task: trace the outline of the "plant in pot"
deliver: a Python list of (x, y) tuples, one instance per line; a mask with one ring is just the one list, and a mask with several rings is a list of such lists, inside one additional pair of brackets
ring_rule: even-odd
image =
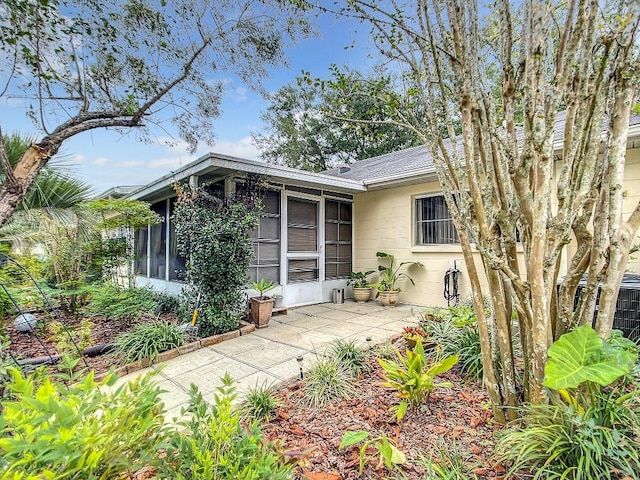
[(268, 326), (268, 324), (272, 314), (274, 301), (273, 297), (265, 296), (266, 292), (274, 288), (274, 281), (266, 281), (263, 277), (257, 282), (251, 282), (251, 288), (259, 292), (259, 297), (251, 297), (251, 314), (253, 322), (260, 328)]
[(371, 286), (366, 278), (370, 275), (375, 272), (372, 270), (365, 272), (351, 272), (349, 276), (349, 280), (347, 281), (347, 285), (351, 285), (353, 288), (354, 301), (358, 302), (366, 302), (370, 299), (371, 293)]
[(401, 279), (406, 279), (410, 281), (412, 285), (416, 285), (414, 281), (407, 273), (399, 271), (406, 265), (409, 267), (414, 266), (424, 268), (423, 264), (419, 262), (402, 262), (396, 266), (395, 263), (395, 257), (391, 254), (383, 252), (377, 252), (376, 256), (387, 261), (388, 265), (379, 265), (378, 270), (380, 273), (380, 281), (372, 286), (377, 287), (378, 291), (377, 297), (379, 297), (383, 306), (396, 306), (398, 301), (400, 290), (398, 283)]

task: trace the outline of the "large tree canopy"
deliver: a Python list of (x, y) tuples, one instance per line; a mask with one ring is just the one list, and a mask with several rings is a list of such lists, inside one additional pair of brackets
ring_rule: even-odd
[[(373, 91), (388, 90), (393, 85), (391, 76), (374, 74), (365, 76), (355, 71), (342, 72), (335, 70), (331, 78), (324, 80), (313, 80), (307, 75), (280, 89), (270, 97), (271, 103), (262, 118), (267, 127), (267, 132), (254, 135), (254, 142), (262, 151), (261, 157), (271, 162), (312, 171), (321, 171), (345, 164), (421, 144), (417, 135), (388, 121), (388, 107), (378, 104), (372, 95)], [(347, 120), (355, 118), (364, 120), (358, 124)]]
[[(547, 396), (542, 384), (549, 345), (572, 326), (592, 322), (600, 284), (596, 326), (600, 336), (609, 337), (619, 288), (640, 222), (640, 203), (623, 215), (623, 179), (631, 110), (637, 100), (640, 69), (638, 38), (640, 3), (634, 0), (599, 2), (572, 0), (564, 2), (532, 0), (495, 2), (492, 11), (482, 11), (475, 0), (420, 0), (409, 2), (353, 0), (338, 13), (369, 23), (384, 61), (418, 87), (392, 99), (397, 107), (390, 118), (421, 136), (434, 159), (443, 191), (457, 228), (473, 292), (482, 343), (485, 380), (498, 421), (515, 417), (520, 401), (546, 402)], [(589, 275), (578, 309), (573, 308), (573, 299), (582, 275)], [(485, 291), (473, 256), (479, 251), (489, 290)], [(417, 123), (410, 114), (417, 102), (425, 112), (433, 112)], [(486, 314), (481, 300), (484, 293), (492, 300), (492, 315)], [(377, 95), (379, 102), (389, 105), (389, 95)]]
[(290, 3), (277, 0), (178, 0), (167, 2), (160, 0), (116, 0), (109, 2), (93, 0), (10, 0), (0, 5), (0, 97), (27, 99), (28, 114), (45, 135), (24, 154), (16, 167), (9, 168), (0, 141), (0, 158), (9, 174), (0, 188), (0, 226), (4, 224), (21, 202), (39, 171), (67, 138), (95, 128), (127, 129), (136, 126), (144, 139), (154, 125), (164, 129), (169, 122), (194, 149), (199, 141), (212, 142), (214, 137), (212, 120), (219, 115), (219, 106), (224, 85), (229, 77), (236, 77), (256, 88), (270, 66), (281, 64), (287, 41), (310, 32), (302, 12)]

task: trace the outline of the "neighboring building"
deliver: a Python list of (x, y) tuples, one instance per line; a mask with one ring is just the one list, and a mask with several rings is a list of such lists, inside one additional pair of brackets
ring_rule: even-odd
[[(254, 240), (256, 257), (249, 273), (253, 279), (262, 277), (277, 281), (286, 306), (330, 301), (333, 288), (342, 288), (350, 271), (376, 270), (378, 263), (375, 252), (382, 251), (395, 255), (398, 261), (421, 261), (427, 268), (409, 271), (417, 285), (404, 284), (400, 301), (424, 305), (447, 305), (443, 295), (444, 274), (456, 264), (461, 273), (459, 279), (460, 294), (464, 297), (471, 292), (456, 231), (440, 190), (433, 162), (425, 147), (412, 148), (358, 162), (350, 166), (321, 173), (314, 173), (221, 155), (210, 154), (133, 192), (128, 198), (150, 201), (155, 211), (166, 218), (164, 223), (137, 234), (139, 283), (175, 292), (180, 290), (185, 262), (177, 254), (171, 215), (175, 199), (172, 184), (177, 181), (215, 183), (224, 192), (232, 192), (247, 173), (266, 175), (271, 189), (265, 199), (265, 210)], [(640, 116), (634, 116), (630, 125), (625, 177), (625, 214), (630, 213), (640, 199)], [(631, 259), (628, 269), (640, 274), (640, 260)], [(561, 147), (562, 133), (559, 129), (556, 136), (558, 151)]]

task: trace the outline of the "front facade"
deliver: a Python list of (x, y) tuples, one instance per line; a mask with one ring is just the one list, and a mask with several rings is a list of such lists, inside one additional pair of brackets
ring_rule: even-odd
[(260, 174), (265, 176), (268, 186), (263, 200), (264, 208), (258, 227), (253, 233), (254, 259), (247, 275), (253, 280), (264, 278), (275, 282), (279, 286), (271, 293), (282, 296), (284, 306), (302, 305), (330, 301), (334, 288), (342, 288), (353, 267), (353, 195), (366, 190), (361, 183), (277, 166), (268, 166), (263, 163), (220, 155), (210, 154), (134, 192), (127, 198), (147, 201), (164, 220), (161, 224), (137, 231), (135, 236), (137, 283), (172, 293), (179, 293), (184, 285), (186, 262), (178, 253), (172, 216), (176, 200), (173, 184), (187, 181), (192, 185), (205, 183), (222, 194), (230, 195), (241, 187), (247, 174)]
[[(469, 283), (456, 231), (442, 195), (433, 164), (424, 146), (409, 149), (358, 162), (353, 165), (320, 174), (220, 155), (210, 154), (130, 194), (128, 198), (148, 201), (165, 222), (136, 233), (138, 283), (177, 294), (184, 284), (186, 261), (178, 255), (171, 215), (176, 197), (172, 187), (175, 182), (206, 183), (228, 194), (235, 192), (247, 174), (257, 173), (267, 177), (269, 188), (263, 201), (265, 208), (253, 237), (255, 257), (248, 274), (251, 279), (265, 278), (278, 284), (275, 294), (282, 295), (283, 305), (292, 306), (331, 301), (333, 288), (344, 288), (350, 271), (376, 270), (379, 263), (375, 253), (381, 251), (395, 255), (397, 262), (420, 262), (426, 267), (407, 270), (415, 282), (415, 287), (407, 281), (400, 284), (402, 302), (420, 305), (443, 306), (447, 304), (444, 294), (446, 272), (458, 268), (458, 292), (462, 298), (470, 294)], [(640, 199), (640, 118), (636, 117), (630, 128), (625, 174), (625, 216), (633, 210)], [(640, 274), (640, 259), (632, 257), (628, 266), (629, 271)], [(475, 255), (477, 266), (481, 267), (480, 254)]]

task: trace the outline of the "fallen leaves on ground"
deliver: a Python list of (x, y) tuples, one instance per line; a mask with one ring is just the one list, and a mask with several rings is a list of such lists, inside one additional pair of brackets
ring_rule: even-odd
[[(303, 381), (296, 380), (284, 385), (278, 393), (282, 404), (277, 414), (263, 429), (269, 439), (282, 441), (282, 448), (310, 452), (297, 468), (296, 478), (302, 480), (323, 480), (380, 479), (381, 475), (392, 476), (392, 472), (376, 470), (378, 459), (373, 457), (366, 465), (363, 475), (359, 475), (359, 451), (361, 444), (338, 451), (344, 432), (362, 430), (370, 432), (369, 439), (384, 435), (394, 441), (410, 462), (403, 467), (404, 473), (409, 480), (420, 480), (425, 472), (418, 460), (432, 458), (436, 461), (439, 444), (448, 452), (457, 451), (480, 479), (500, 479), (505, 468), (491, 465), (495, 431), (487, 395), (477, 383), (467, 381), (453, 370), (438, 378), (453, 382), (454, 387), (436, 389), (428, 402), (410, 410), (400, 423), (388, 410), (398, 402), (395, 392), (380, 386), (382, 373), (378, 363), (371, 359), (367, 373), (358, 379), (357, 392), (353, 398), (333, 402), (326, 408), (312, 408), (301, 404)], [(369, 451), (374, 455), (375, 449)]]

